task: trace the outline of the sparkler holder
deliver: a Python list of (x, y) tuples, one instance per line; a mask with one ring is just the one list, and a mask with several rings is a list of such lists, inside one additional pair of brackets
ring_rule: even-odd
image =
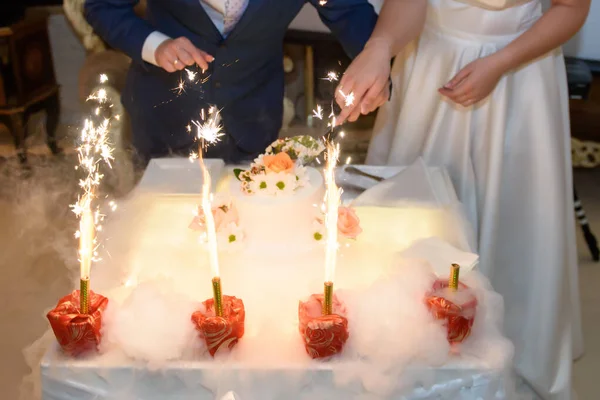
[(298, 311), (299, 323), (299, 331), (305, 345), (306, 350), (310, 357), (314, 359), (328, 358), (342, 352), (344, 346), (349, 336), (348, 323), (345, 305), (338, 300), (334, 293), (331, 297), (331, 314), (324, 313), (326, 303), (325, 300), (325, 294), (314, 294), (305, 302), (300, 302)]
[(222, 316), (216, 316), (215, 298), (210, 298), (203, 302), (204, 310), (194, 312), (191, 318), (201, 338), (205, 340), (209, 352), (213, 358), (218, 351), (225, 348), (232, 349), (238, 341), (244, 336), (245, 310), (243, 301), (233, 296), (221, 295)]
[(108, 304), (107, 298), (92, 291), (88, 292), (88, 313), (81, 313), (80, 304), (81, 299), (79, 290), (75, 290), (70, 294), (60, 299), (56, 307), (47, 313), (47, 317), (57, 340), (64, 352), (72, 357), (76, 357), (89, 351), (96, 350), (102, 338), (101, 332), (102, 320), (102, 316)]
[(430, 292), (426, 294), (425, 303), (432, 315), (438, 320), (443, 320), (447, 331), (447, 340), (452, 346), (462, 342), (470, 336), (473, 324), (475, 320), (477, 307), (478, 303), (474, 293), (468, 286), (458, 282), (456, 291), (451, 289), (451, 283), (446, 280), (437, 279), (434, 283)]

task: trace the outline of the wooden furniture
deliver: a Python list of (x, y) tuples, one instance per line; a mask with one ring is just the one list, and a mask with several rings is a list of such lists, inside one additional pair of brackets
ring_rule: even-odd
[(47, 27), (47, 18), (43, 17), (19, 22), (9, 27), (0, 28), (0, 122), (6, 125), (13, 136), (19, 159), (23, 165), (27, 163), (26, 139), (27, 131), (27, 122), (32, 114), (45, 109), (47, 116), (46, 124), (47, 138), (47, 144), (53, 154), (59, 154), (60, 150), (56, 142), (55, 132), (59, 121), (60, 108), (59, 89), (56, 81)]

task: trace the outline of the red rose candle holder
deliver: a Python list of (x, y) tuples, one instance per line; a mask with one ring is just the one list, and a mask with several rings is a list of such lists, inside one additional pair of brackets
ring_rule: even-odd
[(216, 309), (220, 306), (215, 307), (215, 299), (211, 298), (203, 302), (206, 311), (197, 311), (193, 313), (191, 318), (195, 325), (197, 330), (206, 343), (209, 352), (213, 357), (220, 349), (225, 348), (231, 349), (244, 335), (245, 311), (244, 305), (242, 300), (232, 296), (223, 295), (221, 302), (221, 310)]
[(89, 290), (88, 307), (87, 313), (82, 313), (80, 306), (80, 290), (75, 290), (70, 294), (60, 299), (56, 307), (52, 310), (48, 312), (47, 317), (57, 340), (59, 344), (65, 353), (71, 356), (77, 356), (82, 354), (91, 350), (96, 350), (101, 340), (102, 315), (108, 304), (108, 299)]
[(462, 342), (470, 336), (476, 315), (476, 311), (478, 303), (473, 291), (468, 286), (458, 282), (458, 266), (453, 264), (453, 267), (450, 281), (442, 280), (436, 280), (433, 285), (432, 289), (426, 296), (425, 302), (429, 310), (436, 319), (440, 320), (444, 320), (444, 325), (447, 329), (447, 339), (450, 344), (454, 345)]
[(299, 317), (299, 330), (305, 345), (306, 350), (310, 357), (314, 359), (330, 357), (341, 352), (349, 336), (348, 323), (345, 306), (339, 301), (335, 295), (332, 296), (331, 313), (327, 314), (323, 312), (325, 304), (325, 296), (321, 294), (314, 294), (305, 302), (300, 302), (298, 311)]

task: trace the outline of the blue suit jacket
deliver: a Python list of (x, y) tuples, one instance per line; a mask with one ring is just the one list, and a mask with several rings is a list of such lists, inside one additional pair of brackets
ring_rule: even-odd
[[(144, 158), (163, 156), (170, 152), (188, 152), (192, 143), (192, 138), (185, 128), (191, 120), (198, 119), (200, 110), (214, 104), (222, 111), (224, 129), (237, 149), (232, 161), (244, 154), (251, 156), (261, 151), (276, 138), (282, 123), (284, 82), (283, 59), (283, 39), (288, 26), (307, 0), (250, 0), (247, 9), (233, 31), (224, 39), (214, 25), (198, 0), (148, 0), (146, 20), (134, 15), (133, 7), (139, 0), (87, 0), (85, 4), (86, 18), (100, 36), (111, 46), (125, 52), (133, 60), (122, 97), (123, 102), (131, 118), (134, 145)], [(189, 84), (180, 96), (173, 91), (186, 72), (169, 73), (140, 59), (143, 45), (148, 35), (155, 29), (173, 38), (184, 36), (191, 40), (194, 45), (216, 57), (205, 76), (211, 76), (203, 83)], [(377, 18), (373, 8), (366, 0), (329, 0), (323, 7), (315, 0), (308, 0), (316, 7), (323, 21), (340, 41), (349, 56), (354, 57), (360, 52), (371, 34)]]

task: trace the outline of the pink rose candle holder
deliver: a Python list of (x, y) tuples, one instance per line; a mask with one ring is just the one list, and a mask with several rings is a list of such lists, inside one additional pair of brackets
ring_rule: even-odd
[(197, 311), (193, 313), (191, 318), (201, 338), (205, 340), (209, 353), (214, 357), (218, 350), (226, 348), (232, 349), (238, 341), (244, 334), (245, 312), (243, 301), (233, 296), (222, 295), (222, 310), (218, 310), (219, 305), (215, 305), (215, 301), (213, 297), (203, 302), (205, 309), (204, 311)]
[(341, 352), (349, 336), (348, 323), (345, 306), (339, 301), (335, 295), (332, 296), (332, 313), (323, 315), (323, 311), (325, 304), (325, 299), (323, 294), (314, 294), (305, 302), (300, 302), (298, 311), (299, 319), (299, 331), (304, 343), (307, 352), (311, 358), (316, 359), (330, 357)]
[(459, 344), (469, 337), (475, 320), (478, 302), (474, 293), (468, 286), (458, 282), (458, 273), (459, 267), (453, 264), (451, 277), (450, 281), (436, 279), (430, 292), (426, 294), (425, 303), (429, 310), (436, 319), (440, 320), (444, 320), (444, 325), (447, 329), (447, 340), (452, 345)]

